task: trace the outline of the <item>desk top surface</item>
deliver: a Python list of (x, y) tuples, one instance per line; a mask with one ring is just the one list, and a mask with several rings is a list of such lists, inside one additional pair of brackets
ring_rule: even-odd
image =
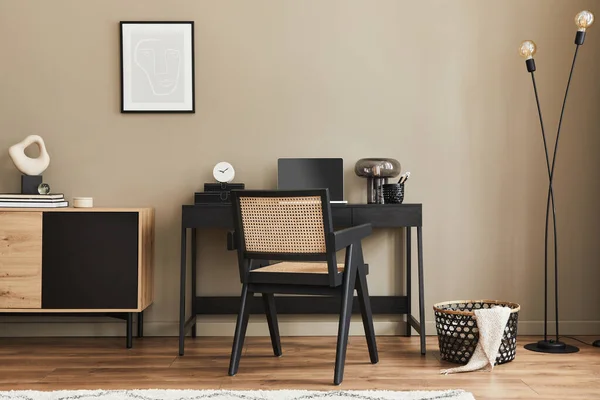
[[(422, 208), (422, 203), (413, 203), (391, 204), (376, 204), (354, 203), (331, 203), (331, 208), (379, 208), (383, 209), (392, 207), (397, 208)], [(199, 208), (225, 207), (229, 207), (233, 206), (229, 203), (222, 204), (220, 203), (213, 204), (185, 204), (181, 207), (190, 209)]]

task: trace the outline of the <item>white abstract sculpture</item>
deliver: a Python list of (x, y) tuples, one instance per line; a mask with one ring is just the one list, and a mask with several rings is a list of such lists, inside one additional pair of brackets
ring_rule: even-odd
[[(14, 145), (9, 148), (9, 154), (14, 164), (19, 171), (26, 175), (33, 176), (42, 174), (48, 167), (50, 162), (50, 158), (43, 140), (39, 135), (30, 135), (21, 142)], [(39, 156), (36, 158), (30, 158), (25, 154), (25, 150), (29, 145), (36, 143), (39, 149)]]

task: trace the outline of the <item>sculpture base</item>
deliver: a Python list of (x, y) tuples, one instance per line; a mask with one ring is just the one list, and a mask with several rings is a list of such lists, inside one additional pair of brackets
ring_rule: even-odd
[(536, 352), (549, 353), (574, 353), (579, 351), (579, 348), (574, 346), (568, 345), (562, 342), (553, 340), (541, 340), (535, 343), (528, 344), (524, 346), (525, 349)]
[(44, 181), (42, 175), (31, 176), (27, 175), (21, 175), (21, 194), (32, 194), (39, 195), (38, 189), (39, 185)]

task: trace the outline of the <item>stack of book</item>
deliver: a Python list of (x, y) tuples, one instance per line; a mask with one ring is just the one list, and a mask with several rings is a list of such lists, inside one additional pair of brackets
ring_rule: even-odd
[(0, 194), (0, 208), (4, 208), (8, 207), (13, 208), (49, 208), (68, 207), (69, 203), (65, 199), (63, 194), (48, 194), (44, 195), (26, 194)]

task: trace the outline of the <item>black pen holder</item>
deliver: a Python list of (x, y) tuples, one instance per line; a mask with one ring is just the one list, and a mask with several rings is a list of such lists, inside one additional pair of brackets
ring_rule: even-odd
[(398, 184), (400, 183), (390, 183), (382, 185), (383, 192), (384, 204), (402, 204), (404, 197), (404, 183)]

